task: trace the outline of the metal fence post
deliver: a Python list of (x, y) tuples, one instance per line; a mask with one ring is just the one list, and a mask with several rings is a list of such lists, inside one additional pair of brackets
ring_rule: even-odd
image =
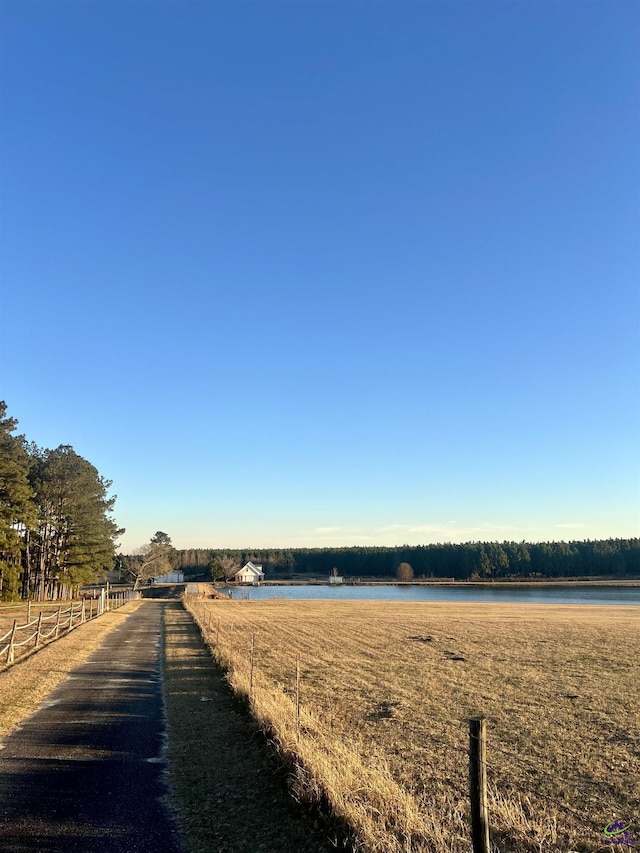
[(255, 644), (255, 633), (252, 634), (251, 649), (250, 676), (249, 693), (250, 699), (253, 691), (254, 662)]
[(298, 652), (296, 655), (296, 693), (295, 700), (296, 722), (296, 735), (298, 742), (300, 737), (300, 656)]

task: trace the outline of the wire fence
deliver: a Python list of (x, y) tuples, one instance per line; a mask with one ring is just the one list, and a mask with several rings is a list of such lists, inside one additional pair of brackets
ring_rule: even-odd
[[(442, 719), (422, 721), (421, 735), (425, 744), (433, 744), (444, 755), (443, 764), (458, 771), (449, 773), (440, 782), (449, 786), (459, 800), (466, 798), (465, 820), (468, 828), (467, 848), (479, 853), (509, 849), (536, 850), (561, 850), (567, 853), (608, 850), (613, 846), (624, 851), (640, 850), (640, 826), (631, 822), (640, 819), (640, 799), (631, 790), (631, 777), (628, 796), (608, 790), (607, 785), (594, 778), (572, 779), (564, 774), (547, 770), (521, 751), (487, 739), (486, 724), (483, 718), (471, 718), (483, 721), (475, 730), (470, 719), (468, 732)], [(240, 665), (245, 668), (246, 691), (251, 703), (257, 678), (261, 678), (255, 634), (243, 634), (236, 626), (224, 625), (222, 634), (232, 631), (227, 638), (221, 637), (221, 624), (212, 607), (194, 596), (189, 596), (183, 601), (223, 667)], [(528, 817), (541, 823), (546, 820), (552, 829), (570, 825), (580, 829), (583, 837), (568, 846), (558, 840), (552, 842), (531, 837), (520, 842), (511, 837), (504, 816), (510, 814), (507, 802), (512, 806), (512, 822), (522, 824)], [(295, 694), (289, 697), (295, 708), (296, 741), (306, 729), (301, 723), (299, 655), (295, 654)], [(491, 807), (502, 808), (499, 822), (491, 812)], [(468, 776), (460, 775), (463, 756)], [(323, 709), (314, 709), (315, 717), (322, 719)], [(567, 768), (575, 760), (566, 754)], [(432, 849), (418, 845), (411, 850)], [(229, 657), (228, 647), (233, 648), (233, 656)], [(428, 797), (428, 783), (423, 784)]]
[[(140, 593), (128, 590), (107, 593), (107, 589), (101, 589), (99, 596), (70, 602), (65, 606), (60, 605), (52, 612), (41, 609), (33, 619), (31, 602), (27, 602), (24, 624), (19, 624), (19, 618), (14, 618), (12, 626), (0, 637), (0, 668), (4, 669), (16, 663), (79, 626), (102, 615), (107, 611), (117, 609), (129, 601), (140, 597)], [(26, 606), (21, 605), (23, 612)]]

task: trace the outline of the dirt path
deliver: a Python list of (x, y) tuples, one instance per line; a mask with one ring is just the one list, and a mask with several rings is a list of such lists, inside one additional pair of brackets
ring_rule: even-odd
[(165, 611), (165, 687), (169, 724), (170, 786), (178, 797), (189, 853), (335, 853), (336, 847), (313, 821), (305, 815), (286, 790), (286, 781), (259, 734), (252, 731), (246, 712), (234, 698), (205, 646), (191, 617), (179, 604), (167, 603)]
[(182, 850), (166, 803), (166, 791), (163, 780), (164, 717), (160, 663), (162, 603), (145, 602), (105, 638), (99, 649), (50, 694), (42, 707), (4, 740), (0, 754), (0, 850), (10, 853), (41, 851), (48, 853), (125, 853), (177, 853)]

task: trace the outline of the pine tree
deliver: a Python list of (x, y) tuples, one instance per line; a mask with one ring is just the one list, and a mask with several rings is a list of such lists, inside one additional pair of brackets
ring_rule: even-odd
[(6, 416), (7, 406), (4, 401), (0, 401), (0, 597), (10, 600), (19, 598), (21, 574), (21, 556), (28, 528), (35, 522), (35, 507), (32, 490), (28, 480), (30, 464), (29, 455), (26, 449), (24, 437), (12, 435), (17, 426), (17, 420)]
[(56, 592), (60, 586), (68, 587), (69, 592), (97, 579), (114, 565), (116, 539), (123, 531), (118, 528), (112, 516), (113, 506), (116, 498), (106, 496), (112, 483), (100, 476), (96, 468), (66, 444), (52, 450), (40, 451), (32, 471), (32, 480), (39, 511), (37, 535), (33, 539), (33, 547), (37, 557), (37, 582), (39, 597)]

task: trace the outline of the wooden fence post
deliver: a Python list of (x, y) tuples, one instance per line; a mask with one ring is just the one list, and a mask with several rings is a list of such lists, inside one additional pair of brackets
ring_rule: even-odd
[(7, 663), (14, 663), (14, 643), (15, 635), (17, 628), (17, 619), (14, 619), (14, 621), (10, 639), (7, 654)]
[(41, 627), (43, 615), (43, 611), (40, 611), (38, 619), (36, 636), (35, 641), (35, 649), (38, 649), (40, 640)]
[(486, 729), (484, 717), (478, 716), (469, 719), (469, 770), (473, 853), (490, 853), (488, 812), (487, 805), (486, 754)]
[(81, 611), (81, 623), (84, 623), (86, 620), (85, 601), (83, 598), (82, 602)]
[(57, 617), (55, 629), (55, 638), (57, 639), (59, 635), (59, 631), (62, 607), (60, 605), (57, 613)]
[(32, 601), (28, 600), (27, 605), (27, 622), (28, 624), (31, 620), (31, 602)]

